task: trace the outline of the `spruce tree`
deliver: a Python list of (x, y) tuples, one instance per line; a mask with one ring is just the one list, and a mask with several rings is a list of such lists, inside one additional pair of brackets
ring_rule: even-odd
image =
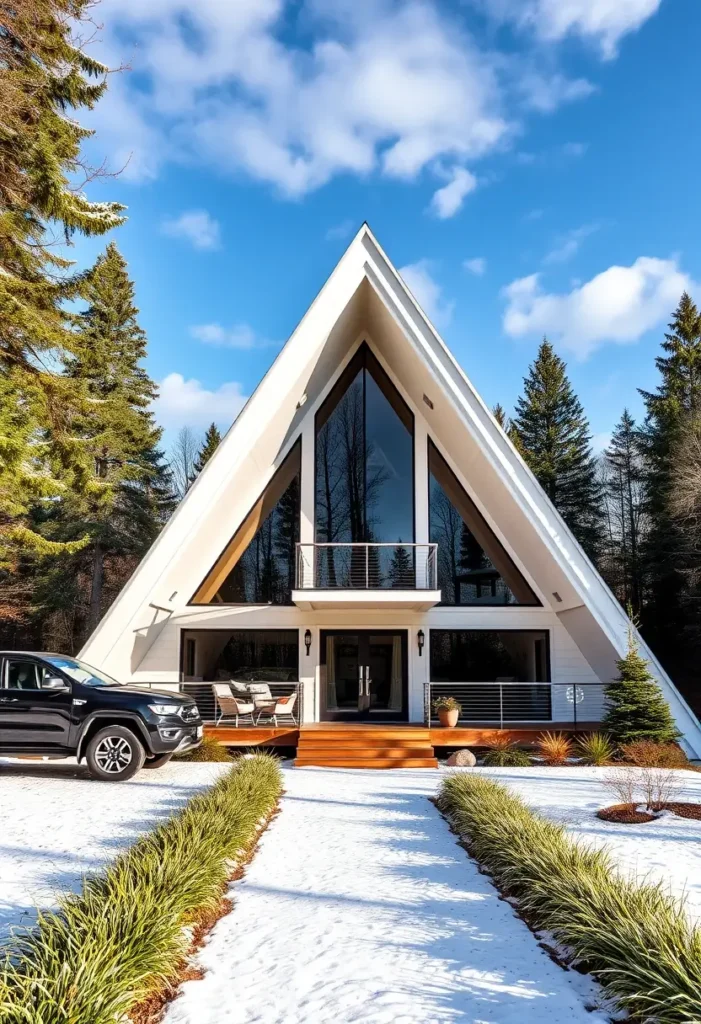
[(204, 441), (198, 453), (194, 466), (194, 471), (193, 480), (199, 474), (215, 452), (222, 439), (221, 434), (215, 423), (212, 423), (207, 430), (205, 436)]
[[(79, 126), (75, 112), (95, 105), (106, 88), (106, 68), (83, 52), (73, 40), (82, 23), (90, 25), (92, 0), (19, 0), (3, 7), (0, 41), (0, 365), (4, 391), (11, 408), (21, 407), (33, 420), (24, 424), (24, 437), (31, 439), (33, 453), (41, 451), (42, 497), (85, 483), (88, 460), (87, 451), (70, 436), (70, 411), (82, 400), (77, 384), (52, 369), (71, 348), (73, 339), (66, 316), (64, 302), (78, 297), (85, 282), (84, 275), (69, 275), (70, 263), (52, 248), (57, 230), (68, 242), (73, 234), (100, 235), (120, 223), (122, 207), (115, 203), (91, 203), (74, 184), (82, 169), (81, 146), (91, 132)], [(23, 471), (26, 461), (14, 459), (3, 471), (14, 475), (11, 482), (15, 506), (3, 515), (0, 527), (5, 548), (49, 554), (45, 539), (31, 529), (26, 512), (36, 496), (36, 478)]]
[(87, 531), (90, 545), (77, 558), (89, 577), (86, 625), (88, 633), (95, 627), (102, 613), (105, 561), (111, 558), (143, 555), (173, 507), (169, 476), (159, 449), (161, 430), (155, 425), (150, 407), (158, 391), (141, 363), (146, 351), (146, 336), (138, 324), (133, 285), (128, 276), (127, 265), (114, 243), (110, 243), (92, 271), (87, 292), (88, 307), (77, 316), (73, 353), (66, 361), (66, 375), (78, 384), (89, 400), (73, 419), (72, 430), (92, 456), (92, 476), (87, 486), (68, 495), (45, 525), (45, 532), (64, 539), (77, 530)]
[(640, 437), (646, 466), (646, 512), (651, 525), (643, 548), (643, 568), (649, 583), (649, 595), (643, 615), (643, 625), (646, 636), (669, 669), (682, 674), (695, 674), (695, 655), (689, 643), (688, 630), (698, 613), (695, 602), (687, 600), (685, 572), (689, 548), (683, 525), (673, 514), (670, 508), (675, 470), (675, 456), (681, 449), (681, 440), (686, 422), (701, 413), (701, 314), (689, 295), (683, 293), (662, 344), (663, 354), (656, 359), (661, 381), (654, 392), (640, 391), (648, 412)]
[(607, 578), (624, 607), (631, 606), (635, 615), (641, 612), (643, 585), (640, 549), (646, 523), (643, 486), (644, 478), (639, 432), (635, 422), (628, 410), (624, 409), (621, 419), (614, 429), (610, 443), (604, 454), (605, 501), (610, 527)]
[(672, 742), (679, 734), (666, 701), (659, 687), (650, 674), (647, 662), (641, 656), (631, 627), (628, 634), (628, 649), (626, 657), (617, 662), (619, 677), (607, 687), (603, 727), (618, 744), (635, 740), (646, 739), (661, 743)]
[(391, 587), (395, 589), (413, 589), (414, 573), (413, 560), (408, 550), (403, 546), (393, 548), (389, 566), (389, 579)]
[(601, 496), (588, 421), (566, 375), (566, 364), (554, 351), (551, 344), (544, 337), (537, 356), (524, 381), (524, 394), (518, 401), (513, 424), (521, 453), (546, 493), (589, 555), (596, 558), (601, 534)]

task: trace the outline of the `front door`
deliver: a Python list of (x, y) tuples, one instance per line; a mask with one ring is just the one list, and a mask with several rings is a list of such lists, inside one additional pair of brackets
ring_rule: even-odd
[(376, 631), (321, 631), (322, 676), (321, 720), (405, 721), (407, 717), (407, 632), (400, 630), (380, 630)]

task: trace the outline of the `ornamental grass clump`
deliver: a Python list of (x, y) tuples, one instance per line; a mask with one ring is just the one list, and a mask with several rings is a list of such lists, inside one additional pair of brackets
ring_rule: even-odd
[(572, 753), (572, 741), (564, 734), (560, 732), (553, 732), (547, 731), (539, 736), (535, 743), (540, 755), (546, 764), (554, 766), (563, 765), (567, 763)]
[(448, 815), (476, 860), (490, 872), (501, 889), (518, 900), (519, 909), (532, 927), (551, 931), (559, 943), (569, 949), (575, 962), (592, 973), (633, 1019), (661, 1024), (690, 1024), (701, 1021), (701, 932), (692, 926), (681, 904), (668, 895), (663, 884), (639, 884), (617, 873), (607, 852), (580, 844), (568, 837), (564, 827), (534, 814), (518, 796), (496, 781), (470, 773), (454, 773), (442, 783), (437, 805)]
[(131, 1007), (173, 984), (183, 967), (191, 939), (186, 927), (217, 913), (235, 862), (252, 850), (262, 823), (274, 810), (282, 788), (281, 772), (275, 758), (261, 754), (241, 760), (209, 789), (191, 799), (181, 811), (143, 837), (101, 873), (86, 880), (82, 894), (62, 896), (57, 912), (41, 913), (37, 926), (6, 945), (0, 968), (0, 1018), (4, 1024), (112, 1024), (125, 1019)]
[(614, 745), (605, 733), (595, 732), (578, 738), (576, 744), (576, 754), (584, 764), (599, 767), (606, 766), (612, 761), (615, 752)]
[(494, 738), (483, 759), (483, 765), (490, 767), (526, 767), (531, 765), (531, 759), (528, 753), (517, 745), (506, 736), (500, 736)]
[(175, 756), (175, 760), (179, 761), (194, 762), (209, 762), (232, 763), (235, 759), (224, 745), (214, 738), (205, 736), (199, 746), (183, 753)]

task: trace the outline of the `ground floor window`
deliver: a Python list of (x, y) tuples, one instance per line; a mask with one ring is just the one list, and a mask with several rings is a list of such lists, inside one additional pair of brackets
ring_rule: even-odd
[(251, 630), (197, 630), (187, 631), (184, 637), (184, 667), (185, 681), (211, 681), (235, 679), (240, 681), (295, 682), (299, 680), (299, 631), (295, 629), (287, 630)]
[(430, 656), (431, 680), (435, 682), (485, 682), (489, 681), (536, 682), (549, 682), (548, 632), (544, 630), (457, 630), (435, 629), (430, 632)]
[(439, 629), (430, 631), (430, 667), (432, 699), (443, 695), (455, 697), (461, 705), (460, 721), (485, 722), (549, 721), (552, 717), (551, 686), (545, 684), (550, 682), (549, 638), (548, 630), (456, 630)]

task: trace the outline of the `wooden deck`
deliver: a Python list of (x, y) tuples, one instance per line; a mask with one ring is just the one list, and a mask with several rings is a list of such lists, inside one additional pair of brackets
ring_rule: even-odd
[[(510, 741), (526, 745), (534, 743), (538, 735), (547, 730), (572, 734), (575, 730), (572, 723), (512, 723), (502, 730), (492, 724), (450, 727), (428, 726), (419, 723), (392, 723), (378, 724), (335, 722), (321, 722), (292, 727), (245, 726), (237, 727), (205, 725), (205, 734), (227, 746), (244, 747), (285, 747), (297, 749), (296, 764), (331, 764), (350, 767), (426, 767), (435, 765), (435, 748), (485, 747), (506, 734)], [(582, 722), (577, 725), (577, 733), (587, 733), (601, 727), (598, 723)]]

